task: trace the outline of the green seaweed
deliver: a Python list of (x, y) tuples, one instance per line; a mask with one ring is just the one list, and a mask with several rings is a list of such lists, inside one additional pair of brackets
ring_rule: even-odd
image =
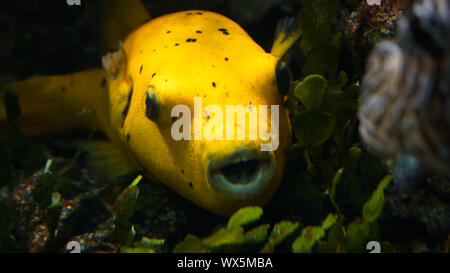
[(135, 237), (135, 233), (134, 226), (129, 222), (130, 218), (134, 215), (135, 211), (136, 203), (139, 193), (138, 184), (142, 178), (140, 174), (129, 186), (122, 191), (116, 199), (114, 209), (115, 214), (114, 221), (115, 226), (114, 234), (117, 240), (121, 246), (127, 246), (131, 245)]
[(292, 251), (295, 253), (302, 253), (311, 252), (315, 244), (325, 236), (326, 230), (330, 228), (336, 222), (337, 216), (332, 214), (329, 214), (321, 226), (308, 226), (303, 229), (301, 235), (293, 242), (292, 247)]
[(262, 208), (258, 207), (254, 206), (256, 207), (246, 207), (239, 210), (230, 218), (227, 224), (227, 228), (231, 228), (248, 225), (249, 224), (259, 219), (261, 216), (263, 212)]
[[(377, 221), (380, 217), (384, 201), (384, 190), (391, 180), (392, 176), (388, 175), (379, 182), (377, 189), (365, 203), (362, 210), (362, 217), (357, 217), (348, 224), (344, 224), (343, 217), (337, 203), (333, 201), (337, 214), (329, 213), (320, 226), (306, 226), (301, 229), (301, 234), (294, 239), (292, 235), (296, 235), (300, 226), (299, 222), (283, 221), (274, 224), (269, 236), (266, 235), (271, 224), (261, 224), (244, 233), (244, 226), (250, 222), (258, 221), (263, 210), (258, 207), (246, 207), (239, 210), (229, 218), (228, 227), (222, 227), (206, 238), (202, 239), (192, 234), (188, 234), (184, 240), (176, 245), (173, 252), (211, 252), (217, 247), (223, 245), (243, 245), (247, 243), (257, 244), (264, 240), (264, 245), (259, 251), (266, 253), (275, 251), (275, 246), (280, 245), (284, 241), (289, 241), (291, 245), (291, 251), (295, 253), (324, 252), (364, 252), (368, 242), (379, 238)], [(333, 192), (335, 191), (343, 172), (341, 168), (336, 174), (333, 180)], [(392, 252), (399, 249), (396, 245), (386, 242), (387, 251)], [(334, 192), (329, 198), (334, 200)]]
[(261, 250), (262, 253), (274, 252), (276, 246), (283, 242), (283, 241), (298, 229), (300, 225), (298, 222), (285, 221), (281, 221), (281, 222), (275, 224), (267, 241), (263, 248)]

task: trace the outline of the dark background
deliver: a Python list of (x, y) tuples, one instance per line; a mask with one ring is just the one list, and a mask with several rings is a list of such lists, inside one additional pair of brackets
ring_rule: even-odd
[[(101, 47), (101, 38), (102, 20), (107, 0), (81, 0), (81, 6), (69, 6), (65, 0), (8, 0), (1, 3), (0, 10), (0, 82), (21, 79), (32, 75), (59, 74), (68, 73), (100, 65), (101, 56), (106, 53)], [(299, 9), (300, 1), (266, 0), (147, 0), (143, 2), (153, 17), (181, 10), (198, 9), (216, 11), (236, 21), (266, 50), (270, 50), (277, 21), (282, 17), (295, 15)]]

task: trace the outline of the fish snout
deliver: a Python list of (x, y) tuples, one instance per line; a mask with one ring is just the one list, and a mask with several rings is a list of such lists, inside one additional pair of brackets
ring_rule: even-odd
[(234, 152), (218, 157), (213, 158), (207, 163), (206, 173), (207, 179), (210, 185), (217, 191), (228, 194), (239, 199), (244, 199), (262, 192), (271, 182), (274, 176), (276, 168), (276, 163), (274, 153), (270, 151), (261, 151), (242, 148)]

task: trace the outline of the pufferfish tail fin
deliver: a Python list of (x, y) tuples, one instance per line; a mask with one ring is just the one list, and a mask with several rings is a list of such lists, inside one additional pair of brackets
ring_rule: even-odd
[(130, 33), (138, 27), (150, 19), (151, 17), (144, 4), (139, 0), (129, 0), (125, 1), (121, 0), (113, 0), (107, 2), (104, 12), (102, 21), (103, 43), (103, 49), (106, 51), (111, 51), (117, 49), (117, 43), (124, 40), (127, 36)]
[(4, 135), (11, 132), (14, 128), (26, 135), (37, 135), (53, 133), (76, 129), (95, 129), (99, 127), (99, 118), (103, 114), (108, 112), (101, 107), (107, 107), (103, 101), (106, 92), (102, 92), (102, 88), (105, 88), (106, 80), (101, 80), (105, 77), (102, 69), (92, 69), (84, 71), (66, 75), (46, 76), (35, 76), (21, 81), (9, 83), (0, 87), (0, 135)]
[(297, 41), (301, 35), (301, 30), (299, 26), (298, 19), (297, 17), (288, 17), (280, 20), (277, 25), (274, 41), (272, 46), (271, 53), (281, 60), (286, 53)]

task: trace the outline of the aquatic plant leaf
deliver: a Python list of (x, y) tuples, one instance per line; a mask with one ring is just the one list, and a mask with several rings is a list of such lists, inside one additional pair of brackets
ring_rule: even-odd
[(142, 175), (139, 175), (131, 184), (120, 193), (116, 199), (114, 210), (115, 208), (116, 217), (122, 221), (126, 221), (133, 216), (135, 211), (136, 201), (139, 193), (139, 189), (137, 186), (139, 182), (142, 178)]
[(269, 224), (262, 224), (246, 232), (244, 236), (244, 242), (251, 243), (258, 243), (263, 241), (267, 239), (268, 234), (268, 230), (270, 226)]
[(51, 203), (51, 193), (53, 192), (54, 178), (52, 174), (50, 173), (42, 173), (42, 174), (39, 178), (39, 182), (34, 190), (32, 194), (33, 198), (33, 201), (43, 206), (47, 207), (52, 204)]
[(325, 234), (324, 230), (320, 227), (314, 226), (308, 226), (303, 229), (301, 234), (294, 242), (292, 246), (293, 252), (296, 253), (307, 253), (311, 252), (312, 248), (316, 242), (322, 238)]
[(373, 193), (370, 199), (364, 204), (362, 213), (363, 221), (369, 223), (374, 221), (378, 219), (379, 215), (381, 214), (384, 203), (384, 190), (391, 181), (392, 180), (392, 176), (391, 175), (387, 175), (382, 179), (377, 188)]
[(130, 246), (132, 243), (136, 234), (134, 226), (129, 223), (129, 219), (133, 216), (135, 212), (136, 204), (139, 192), (138, 184), (142, 178), (142, 175), (139, 175), (131, 184), (120, 193), (116, 199), (114, 209), (114, 222), (115, 226), (114, 235), (115, 239), (123, 246)]
[(188, 234), (183, 241), (179, 243), (174, 247), (173, 252), (174, 253), (205, 253), (207, 250), (207, 248), (198, 237), (192, 234)]
[(290, 235), (295, 231), (296, 231), (299, 226), (299, 222), (284, 221), (282, 221), (276, 224), (275, 224), (272, 230), (267, 243), (265, 245), (261, 251), (261, 252), (265, 253), (272, 252), (274, 251), (274, 247), (279, 244)]
[(239, 226), (235, 226), (230, 228), (227, 227), (221, 228), (213, 234), (206, 238), (202, 240), (203, 244), (209, 247), (215, 247), (226, 244), (236, 244), (241, 243), (243, 242), (245, 238), (244, 231), (243, 227)]
[[(321, 18), (318, 18), (317, 13), (310, 8), (306, 7), (299, 12), (299, 26), (303, 33), (303, 37), (301, 42), (301, 46), (305, 53), (309, 53), (312, 48), (316, 48), (321, 46), (325, 46), (329, 45), (337, 47), (339, 44), (339, 40), (340, 36), (335, 34), (337, 33), (333, 24), (330, 20), (321, 20)], [(333, 20), (333, 16), (327, 19)], [(332, 57), (337, 59), (337, 55)], [(323, 18), (327, 18), (325, 15)]]
[(302, 31), (303, 35), (300, 45), (304, 52), (306, 57), (306, 62), (303, 68), (303, 75), (316, 74), (320, 74), (328, 79), (332, 79), (336, 77), (339, 50), (342, 33), (336, 31), (335, 22), (336, 15), (339, 6), (337, 1), (326, 1), (304, 1), (303, 8), (299, 13), (299, 26)]
[(136, 242), (136, 247), (147, 248), (152, 248), (160, 246), (165, 244), (165, 239), (154, 239), (143, 236), (139, 242), (137, 244)]
[(336, 92), (341, 92), (344, 87), (348, 82), (348, 76), (344, 71), (340, 71), (335, 79), (334, 78), (330, 79), (327, 81), (328, 85), (327, 92), (335, 93)]
[(321, 144), (327, 140), (332, 134), (334, 130), (336, 122), (335, 118), (331, 114), (324, 112), (322, 112), (312, 109), (300, 113), (294, 117), (294, 133), (300, 144), (305, 147), (312, 147), (317, 146)]
[(362, 221), (360, 217), (357, 217), (347, 226), (346, 231), (346, 238), (344, 247), (346, 252), (365, 252), (365, 245), (368, 241), (370, 232), (370, 228), (367, 222)]
[(322, 46), (311, 49), (306, 58), (306, 62), (302, 70), (305, 75), (314, 74), (320, 74), (327, 78), (333, 78), (336, 76), (338, 68), (337, 55), (338, 57), (339, 50), (337, 47), (329, 45)]
[(304, 7), (306, 7), (312, 9), (316, 15), (318, 23), (321, 24), (332, 24), (339, 7), (338, 1), (334, 0), (304, 0), (303, 3)]
[(360, 88), (359, 84), (353, 84), (342, 91), (340, 88), (335, 90), (328, 89), (324, 95), (322, 99), (321, 109), (330, 113), (336, 117), (342, 117), (342, 119), (349, 119), (354, 117), (354, 111), (357, 109), (360, 92), (359, 93)]
[(313, 75), (309, 75), (301, 82), (296, 86), (295, 90), (295, 94), (307, 108), (316, 108), (320, 106), (322, 99), (328, 85), (326, 79), (320, 75), (314, 74)]
[(341, 88), (343, 88), (348, 82), (348, 77), (347, 73), (343, 72), (345, 71), (340, 71), (337, 78), (337, 81), (339, 85), (337, 85)]
[(47, 224), (47, 227), (51, 238), (53, 238), (59, 222), (59, 218), (62, 210), (62, 206), (60, 201), (61, 199), (61, 195), (57, 192), (53, 193), (52, 194), (52, 203), (47, 210), (46, 220)]
[(246, 225), (258, 220), (261, 216), (263, 212), (262, 208), (257, 206), (248, 206), (250, 207), (245, 207), (240, 209), (231, 216), (228, 222), (227, 226), (228, 228), (232, 228)]
[(311, 252), (314, 245), (321, 239), (325, 236), (325, 231), (335, 224), (336, 220), (337, 220), (337, 216), (333, 214), (329, 214), (323, 222), (322, 226), (308, 226), (303, 229), (301, 235), (296, 238), (292, 245), (292, 249), (294, 253), (307, 253)]
[(328, 232), (327, 241), (327, 245), (328, 249), (326, 252), (330, 253), (331, 252), (339, 253), (342, 252), (342, 242), (344, 238), (342, 227), (341, 225), (337, 224), (330, 228)]
[(126, 253), (157, 253), (165, 243), (165, 239), (154, 239), (143, 236), (139, 242), (135, 243), (134, 247), (121, 247), (120, 251)]
[(322, 227), (325, 231), (326, 230), (328, 229), (335, 224), (337, 219), (337, 215), (333, 214), (328, 214), (328, 215), (324, 221), (323, 220)]
[(330, 202), (332, 203), (336, 210), (339, 216), (341, 223), (343, 219), (343, 216), (339, 207), (335, 199), (336, 193), (336, 189), (341, 179), (343, 171), (343, 167), (336, 172), (336, 173), (332, 181), (332, 186), (330, 192)]
[(343, 163), (345, 170), (346, 174), (350, 179), (355, 180), (358, 172), (358, 168), (360, 164), (361, 156), (361, 150), (360, 148), (356, 146), (352, 146), (349, 150), (348, 154), (343, 159)]
[(121, 247), (120, 250), (121, 253), (156, 253), (156, 251), (151, 248), (139, 247)]

